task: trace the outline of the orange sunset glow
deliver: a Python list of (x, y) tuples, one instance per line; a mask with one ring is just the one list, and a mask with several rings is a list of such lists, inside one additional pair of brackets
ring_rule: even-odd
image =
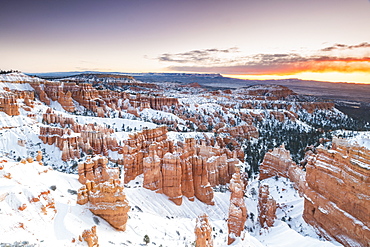
[(366, 84), (370, 84), (370, 73), (352, 73), (330, 72), (315, 73), (313, 72), (303, 72), (291, 75), (237, 75), (223, 74), (224, 76), (232, 78), (251, 80), (266, 80), (283, 79), (287, 79), (296, 78), (304, 80), (324, 81), (331, 82), (344, 82), (351, 83)]
[(370, 61), (367, 57), (366, 59), (336, 60), (316, 61), (312, 61), (294, 64), (292, 64), (269, 70), (256, 71), (254, 74), (228, 74), (224, 76), (235, 78), (259, 80), (272, 79), (281, 79), (296, 78), (306, 80), (311, 80), (335, 82), (340, 82), (359, 83), (370, 84)]

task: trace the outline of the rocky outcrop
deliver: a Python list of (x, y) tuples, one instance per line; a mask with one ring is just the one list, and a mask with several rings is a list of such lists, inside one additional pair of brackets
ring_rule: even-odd
[(370, 242), (370, 199), (370, 158), (370, 150), (358, 145), (351, 145), (343, 139), (333, 138), (332, 149), (329, 150), (322, 147), (317, 148), (317, 154), (312, 154), (312, 159), (306, 165), (306, 174), (307, 188), (305, 192), (304, 212), (303, 216), (306, 221), (324, 234), (328, 234), (346, 246), (368, 246)]
[(321, 146), (317, 148), (311, 147), (307, 151), (306, 156), (302, 163), (306, 169), (306, 173), (291, 160), (289, 153), (283, 147), (277, 148), (266, 154), (263, 162), (260, 167), (260, 179), (276, 176), (288, 177), (294, 183), (296, 188), (305, 197), (303, 219), (320, 231), (325, 236), (331, 236), (346, 246), (366, 246), (370, 241), (370, 231), (369, 227), (370, 223), (370, 201), (365, 198), (370, 198), (370, 151), (364, 147), (349, 144), (346, 140), (334, 137), (332, 143), (332, 149), (329, 150)]
[(135, 99), (130, 99), (130, 103), (134, 108), (138, 108), (140, 106), (150, 106), (147, 108), (151, 108), (157, 110), (163, 110), (164, 107), (168, 107), (168, 108), (173, 106), (175, 107), (180, 104), (179, 103), (177, 98), (173, 98), (157, 96), (150, 96), (139, 94), (137, 94)]
[(30, 84), (35, 91), (37, 96), (41, 102), (46, 103), (44, 104), (50, 105), (50, 99), (47, 95), (43, 89), (43, 84), (37, 83), (30, 83)]
[(276, 218), (276, 213), (277, 205), (275, 200), (270, 196), (269, 191), (269, 185), (267, 184), (262, 184), (259, 188), (258, 213), (259, 211), (259, 220), (261, 227), (266, 227), (264, 228), (272, 227)]
[(261, 96), (266, 97), (261, 99), (263, 99), (274, 100), (283, 99), (291, 95), (297, 95), (292, 90), (287, 87), (279, 85), (254, 85), (256, 86), (251, 86), (245, 89), (244, 89), (248, 95), (253, 96)]
[(161, 170), (162, 170), (163, 180), (163, 193), (168, 196), (170, 200), (171, 200), (177, 205), (181, 205), (182, 203), (181, 177), (181, 171), (182, 173), (181, 166), (179, 156), (170, 153), (166, 153), (163, 158), (163, 162)]
[(64, 116), (60, 114), (55, 114), (51, 108), (50, 109), (49, 107), (43, 115), (43, 123), (48, 124), (59, 124), (63, 127), (70, 127), (74, 128), (74, 127), (76, 124), (73, 118), (69, 118)]
[[(49, 102), (50, 105), (50, 100), (55, 101), (57, 101), (62, 106), (65, 111), (71, 112), (75, 111), (75, 107), (73, 102), (72, 99), (72, 93), (70, 92), (65, 92), (64, 93), (62, 84), (58, 82), (52, 82), (48, 81), (43, 85), (43, 89), (39, 86), (34, 86), (34, 88), (39, 96), (40, 100), (44, 102), (45, 103)], [(46, 98), (43, 92), (48, 96)]]
[(76, 109), (71, 96), (72, 96), (71, 92), (69, 91), (65, 93), (61, 91), (58, 97), (58, 101), (63, 108), (65, 110), (69, 112), (74, 112)]
[(275, 176), (289, 178), (294, 184), (295, 188), (299, 191), (301, 195), (303, 194), (306, 186), (305, 183), (305, 173), (300, 166), (297, 165), (291, 158), (289, 150), (286, 150), (283, 143), (280, 147), (276, 148), (269, 152), (265, 154), (264, 159), (259, 168), (260, 172), (260, 180)]
[(165, 194), (179, 206), (182, 202), (182, 196), (186, 196), (191, 202), (195, 197), (201, 201), (208, 204), (213, 205), (213, 191), (212, 187), (220, 184), (224, 185), (230, 181), (232, 175), (235, 171), (235, 166), (240, 162), (237, 156), (239, 155), (238, 151), (231, 151), (226, 148), (221, 148), (215, 141), (213, 147), (210, 140), (206, 139), (198, 142), (194, 139), (186, 139), (185, 142), (179, 142), (175, 143), (167, 138), (167, 128), (164, 126), (154, 129), (146, 129), (131, 135), (129, 139), (125, 140), (120, 152), (123, 156), (123, 160), (118, 160), (117, 163), (124, 166), (125, 172), (125, 183), (127, 183), (138, 175), (144, 173), (144, 179), (143, 186), (156, 192)]
[(116, 139), (109, 136), (115, 131), (112, 129), (98, 125), (88, 124), (82, 125), (76, 124), (72, 118), (66, 118), (60, 115), (55, 114), (50, 110), (48, 110), (43, 116), (43, 121), (47, 123), (60, 123), (61, 125), (70, 128), (48, 127), (40, 127), (40, 134), (39, 138), (46, 144), (51, 145), (55, 144), (62, 152), (62, 160), (67, 161), (76, 158), (80, 158), (80, 150), (85, 153), (90, 155), (93, 154), (102, 154), (108, 157), (108, 150), (115, 151), (119, 151), (119, 146)]
[(118, 230), (125, 231), (128, 217), (127, 213), (130, 207), (123, 191), (124, 187), (120, 182), (119, 177), (119, 168), (107, 168), (108, 161), (106, 157), (101, 156), (97, 156), (92, 158), (88, 158), (86, 162), (80, 163), (78, 166), (79, 181), (85, 185), (79, 189), (78, 194), (77, 203), (81, 205), (88, 203), (88, 207), (90, 211), (106, 220), (111, 225)]
[(200, 247), (211, 247), (213, 246), (212, 233), (212, 229), (209, 223), (208, 217), (205, 213), (204, 215), (198, 216), (196, 220), (195, 231), (196, 238), (195, 242), (195, 246)]
[(230, 136), (234, 138), (249, 139), (253, 137), (254, 138), (258, 138), (259, 135), (258, 130), (257, 128), (252, 125), (238, 125), (240, 126), (230, 127), (226, 127), (218, 129), (217, 133), (226, 133), (230, 134)]
[(335, 104), (330, 102), (300, 102), (299, 107), (306, 110), (307, 112), (311, 114), (316, 110), (330, 110), (334, 108), (335, 106)]
[(144, 174), (143, 187), (157, 192), (162, 193), (163, 186), (162, 183), (163, 178), (162, 177), (161, 164), (161, 160), (157, 154), (156, 151), (156, 145), (153, 144), (149, 146), (149, 152), (148, 157), (144, 158), (143, 161), (143, 172)]
[(88, 247), (99, 247), (98, 241), (98, 237), (96, 231), (96, 226), (94, 226), (90, 229), (92, 230), (84, 230), (82, 234), (82, 239), (80, 237), (80, 241), (84, 240), (87, 243)]
[(78, 164), (78, 171), (79, 179), (78, 179), (80, 183), (84, 184), (88, 181), (93, 181), (96, 183), (107, 181), (112, 178), (112, 179), (117, 180), (119, 179), (119, 169), (117, 168), (107, 168), (108, 160), (106, 157), (99, 155), (92, 158), (87, 158), (87, 160)]
[(89, 208), (92, 213), (101, 217), (107, 221), (110, 225), (116, 229), (121, 231), (125, 231), (126, 227), (126, 223), (128, 218), (127, 214), (130, 208), (130, 207), (123, 191), (124, 187), (119, 180), (110, 178), (109, 181), (96, 184), (95, 182), (91, 181), (87, 181), (83, 187), (79, 189), (77, 203), (81, 205), (88, 203), (87, 207)]
[(5, 92), (0, 94), (0, 111), (4, 112), (10, 116), (18, 115), (20, 114), (19, 109), (19, 107), (17, 103), (17, 97), (13, 94)]
[(213, 196), (214, 196), (212, 187), (211, 186), (208, 180), (208, 172), (207, 168), (206, 159), (204, 159), (198, 156), (192, 156), (194, 157), (190, 157), (190, 162), (192, 163), (193, 169), (194, 192), (196, 198), (205, 203), (210, 205), (214, 205)]
[(84, 106), (85, 108), (94, 112), (97, 110), (97, 102), (96, 104), (95, 99), (99, 98), (99, 94), (97, 90), (95, 88), (94, 89), (90, 83), (81, 83), (78, 85), (71, 83), (65, 85), (64, 90), (66, 91), (70, 91), (72, 94), (72, 98), (77, 101), (80, 105)]
[(231, 193), (228, 222), (227, 221), (228, 229), (228, 245), (232, 244), (235, 240), (236, 237), (240, 237), (243, 230), (245, 222), (247, 218), (247, 209), (244, 200), (244, 186), (240, 173), (238, 168), (232, 177), (229, 188)]

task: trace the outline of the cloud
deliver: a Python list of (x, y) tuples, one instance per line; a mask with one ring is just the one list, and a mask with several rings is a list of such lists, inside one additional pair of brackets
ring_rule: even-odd
[[(200, 72), (247, 75), (293, 75), (302, 72), (363, 72), (368, 73), (370, 70), (370, 55), (366, 56), (364, 51), (361, 56), (344, 54), (340, 55), (332, 55), (336, 52), (329, 52), (340, 49), (343, 50), (354, 50), (360, 48), (370, 49), (370, 44), (365, 42), (357, 45), (352, 45), (336, 44), (317, 51), (316, 54), (306, 56), (296, 53), (257, 54), (248, 56), (241, 56), (240, 51), (236, 48), (232, 48), (224, 50), (216, 49), (195, 50), (188, 52), (173, 54), (162, 54), (159, 59), (164, 62), (168, 62), (171, 64), (168, 68), (173, 71)], [(232, 55), (232, 57), (229, 56), (223, 57), (219, 55)]]
[(221, 55), (228, 54), (233, 54), (238, 52), (238, 48), (234, 47), (226, 49), (215, 49), (217, 48), (198, 50), (193, 50), (188, 52), (172, 54), (166, 53), (163, 54), (158, 57), (158, 60), (164, 62), (187, 63), (220, 63), (222, 59), (218, 57)]
[(364, 42), (363, 43), (356, 45), (351, 45), (339, 44), (335, 44), (332, 46), (331, 46), (321, 49), (321, 51), (331, 51), (340, 49), (343, 50), (347, 49), (348, 50), (360, 48), (370, 48), (370, 43)]

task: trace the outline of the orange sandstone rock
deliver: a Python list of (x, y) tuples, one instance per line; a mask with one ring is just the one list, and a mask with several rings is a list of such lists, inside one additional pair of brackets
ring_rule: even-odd
[(259, 191), (258, 209), (259, 215), (259, 220), (261, 227), (265, 227), (267, 228), (273, 226), (274, 222), (276, 218), (276, 211), (277, 205), (275, 200), (270, 196), (269, 192), (269, 188), (268, 184), (264, 184), (260, 186)]
[(263, 161), (260, 166), (260, 181), (267, 178), (276, 176), (288, 178), (294, 183), (295, 188), (299, 191), (302, 196), (306, 187), (305, 184), (306, 182), (305, 177), (306, 175), (302, 168), (297, 165), (291, 158), (289, 150), (286, 150), (283, 143), (280, 147), (272, 149), (274, 150), (266, 153)]
[(107, 168), (108, 160), (106, 157), (100, 155), (92, 158), (89, 158), (84, 162), (78, 164), (78, 169), (79, 179), (78, 179), (80, 183), (84, 184), (88, 181), (93, 181), (96, 183), (104, 182), (109, 180), (110, 178), (115, 179), (115, 180), (119, 178), (119, 169), (117, 168)]
[(20, 114), (19, 109), (19, 107), (17, 103), (17, 96), (11, 93), (5, 92), (0, 94), (0, 111), (4, 112), (10, 116), (18, 115)]
[(194, 156), (190, 157), (190, 159), (191, 164), (192, 162), (193, 168), (193, 172), (194, 190), (196, 198), (205, 203), (210, 205), (214, 205), (213, 196), (213, 190), (208, 180), (208, 174), (206, 160), (198, 156)]
[(170, 200), (171, 200), (177, 205), (181, 205), (182, 201), (181, 180), (181, 166), (179, 157), (175, 155), (170, 153), (166, 153), (163, 158), (162, 172), (163, 178), (163, 193), (168, 196)]
[(230, 188), (231, 194), (229, 211), (228, 224), (228, 245), (232, 244), (235, 240), (236, 237), (240, 237), (243, 230), (245, 222), (247, 218), (247, 211), (246, 206), (244, 200), (244, 185), (238, 168), (237, 171), (232, 177), (230, 184)]
[(364, 147), (349, 144), (346, 140), (338, 138), (333, 138), (332, 149), (328, 150), (322, 147), (317, 147), (317, 154), (312, 154), (312, 158), (306, 165), (306, 174), (307, 188), (305, 192), (305, 197), (303, 219), (320, 231), (331, 236), (341, 243), (346, 246), (367, 246), (370, 242), (370, 200), (366, 199), (370, 197), (370, 151)]
[(43, 161), (42, 160), (42, 152), (41, 151), (37, 151), (36, 161), (39, 162)]
[(213, 246), (212, 233), (212, 229), (209, 223), (208, 217), (205, 213), (204, 215), (198, 216), (196, 220), (195, 231), (196, 238), (195, 243), (197, 247), (211, 247)]
[(130, 207), (123, 191), (124, 187), (120, 184), (119, 180), (110, 179), (109, 181), (101, 183), (96, 184), (95, 182), (91, 181), (86, 182), (86, 185), (79, 189), (77, 203), (81, 205), (85, 204), (89, 201), (88, 207), (91, 212), (101, 217), (107, 221), (110, 225), (116, 229), (121, 231), (125, 231), (126, 227), (126, 223), (128, 218), (127, 214), (130, 208)]
[(88, 247), (99, 247), (98, 241), (98, 237), (96, 231), (96, 226), (94, 226), (90, 229), (92, 230), (85, 230), (83, 231), (82, 236), (83, 240), (87, 242)]
[(161, 159), (158, 156), (155, 149), (156, 147), (153, 143), (149, 148), (149, 153), (148, 157), (144, 158), (143, 161), (144, 176), (143, 187), (157, 192), (162, 193), (163, 184), (162, 183)]

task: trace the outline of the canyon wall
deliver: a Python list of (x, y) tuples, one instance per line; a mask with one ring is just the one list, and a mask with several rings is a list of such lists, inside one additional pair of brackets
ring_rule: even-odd
[(369, 246), (370, 238), (370, 150), (358, 145), (350, 145), (347, 141), (340, 139), (334, 137), (332, 147), (330, 150), (321, 147), (317, 148), (317, 152), (311, 161), (306, 164), (306, 175), (307, 187), (305, 194), (304, 219), (324, 234), (328, 234), (346, 246)]
[(291, 158), (289, 150), (286, 150), (283, 143), (281, 146), (273, 149), (273, 150), (266, 153), (264, 159), (259, 168), (260, 172), (260, 180), (275, 176), (289, 178), (294, 184), (295, 189), (297, 189), (302, 196), (304, 192), (306, 187), (305, 175), (306, 176), (305, 172), (302, 169), (302, 167), (298, 166)]
[(296, 188), (305, 197), (303, 218), (325, 236), (330, 236), (346, 246), (369, 246), (370, 238), (370, 150), (356, 144), (350, 144), (346, 140), (334, 137), (332, 143), (332, 149), (327, 149), (322, 146), (320, 146), (313, 151), (307, 151), (304, 163), (306, 170), (305, 172), (291, 160), (289, 153), (284, 147), (275, 148), (273, 151), (266, 153), (264, 160), (260, 167), (260, 179), (263, 179), (274, 176), (279, 176), (288, 178), (294, 183)]

